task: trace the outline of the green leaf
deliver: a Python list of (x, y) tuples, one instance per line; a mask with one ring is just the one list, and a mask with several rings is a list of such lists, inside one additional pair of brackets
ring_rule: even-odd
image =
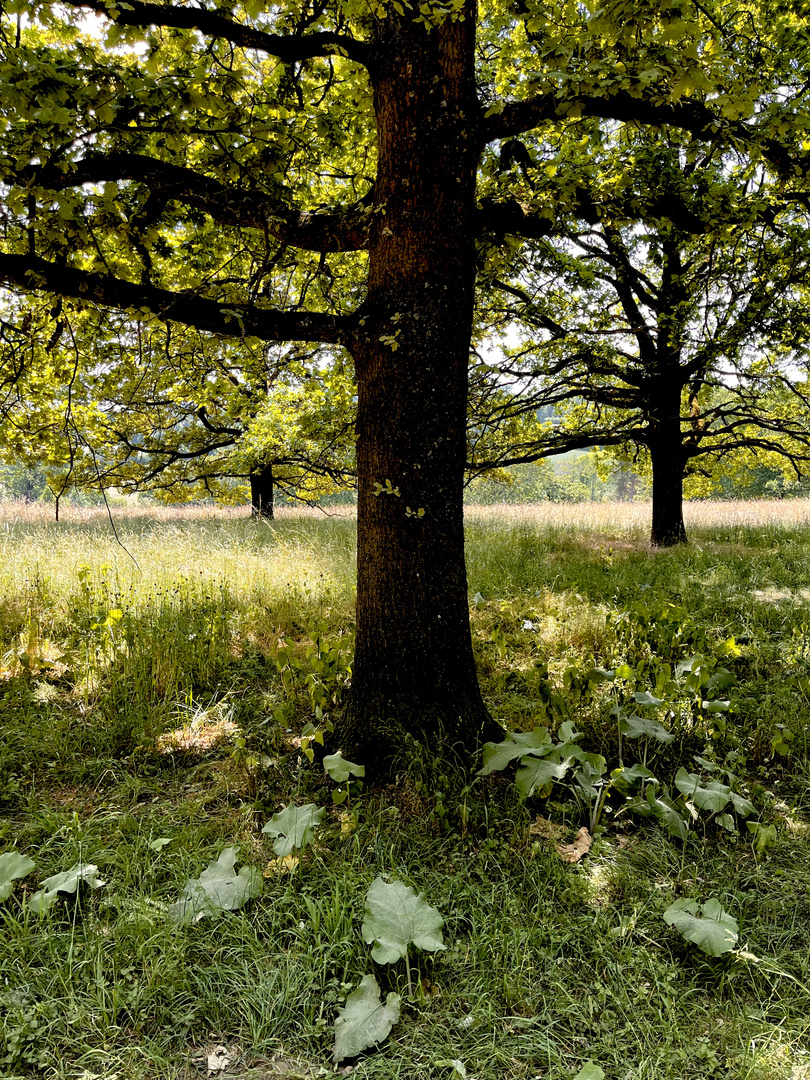
[(75, 894), (82, 882), (94, 889), (100, 888), (106, 883), (97, 877), (97, 866), (90, 864), (77, 863), (70, 870), (53, 876), (41, 882), (41, 889), (32, 896), (29, 902), (30, 909), (38, 914), (45, 914), (55, 901), (59, 893)]
[(332, 1060), (337, 1064), (348, 1058), (352, 1058), (383, 1041), (388, 1035), (392, 1027), (399, 1019), (401, 998), (397, 993), (389, 993), (383, 1005), (379, 987), (373, 975), (364, 975), (358, 988), (348, 996), (344, 1007), (340, 1009), (335, 1025), (335, 1043)]
[(314, 804), (307, 804), (301, 807), (289, 806), (274, 815), (261, 831), (276, 838), (273, 845), (273, 850), (278, 857), (283, 857), (289, 854), (296, 848), (303, 848), (311, 842), (315, 829), (321, 822), (325, 814), (325, 808), (319, 808)]
[(731, 799), (732, 793), (730, 787), (717, 781), (710, 781), (703, 785), (699, 776), (687, 772), (685, 768), (681, 767), (675, 777), (674, 782), (679, 791), (699, 808), (715, 813), (723, 810)]
[(516, 786), (523, 799), (528, 799), (539, 789), (543, 788), (554, 781), (562, 779), (568, 771), (574, 758), (570, 758), (565, 761), (557, 761), (527, 756), (521, 763), (516, 775)]
[(653, 695), (646, 691), (641, 691), (634, 694), (634, 699), (637, 704), (656, 707), (660, 706), (664, 704), (664, 700)]
[(489, 742), (485, 743), (483, 749), (483, 757), (484, 765), (477, 775), (483, 776), (502, 769), (512, 761), (526, 754), (546, 754), (553, 744), (549, 730), (544, 727), (537, 727), (531, 733), (517, 732), (509, 733), (503, 742), (496, 744)]
[(365, 767), (355, 764), (348, 760), (343, 758), (341, 752), (337, 753), (325, 756), (323, 760), (323, 764), (326, 771), (333, 780), (338, 783), (343, 783), (347, 781), (350, 776), (365, 777)]
[(697, 901), (681, 898), (667, 908), (663, 916), (665, 922), (675, 927), (686, 940), (694, 943), (710, 956), (718, 956), (731, 951), (738, 941), (738, 925), (735, 919), (723, 909), (719, 901), (714, 897), (701, 906)]
[(572, 1080), (604, 1080), (605, 1074), (601, 1067), (596, 1064), (590, 1059), (576, 1075)]
[(361, 930), (363, 938), (367, 943), (377, 942), (371, 952), (373, 959), (380, 964), (392, 963), (406, 956), (408, 947), (411, 943), (422, 950), (432, 952), (444, 949), (441, 930), (444, 921), (438, 910), (427, 903), (422, 894), (417, 895), (412, 888), (396, 881), (388, 883), (381, 877), (377, 877), (370, 886), (365, 898), (365, 917)]
[(211, 862), (198, 879), (190, 879), (185, 885), (179, 900), (167, 909), (170, 920), (183, 925), (195, 923), (207, 916), (219, 916), (223, 911), (240, 909), (250, 899), (260, 895), (263, 889), (263, 877), (257, 869), (244, 866), (237, 874), (235, 868), (238, 848), (232, 846), (224, 850), (216, 861)]
[(616, 671), (612, 669), (607, 669), (594, 667), (585, 672), (585, 678), (590, 684), (597, 685), (606, 682), (613, 681), (616, 677)]
[(729, 700), (711, 700), (713, 701), (704, 700), (702, 703), (702, 707), (706, 712), (713, 713), (720, 713), (730, 711), (731, 704)]
[(14, 880), (27, 876), (35, 867), (35, 862), (28, 857), (12, 850), (0, 855), (0, 901), (4, 901), (11, 895)]
[(623, 734), (629, 738), (647, 737), (652, 738), (662, 743), (671, 743), (675, 737), (661, 724), (651, 719), (632, 714), (623, 718), (620, 723), (620, 728)]
[(749, 832), (752, 833), (755, 853), (760, 857), (764, 854), (767, 849), (775, 844), (777, 839), (777, 832), (775, 824), (771, 824), (766, 826), (760, 823), (750, 821), (745, 823)]

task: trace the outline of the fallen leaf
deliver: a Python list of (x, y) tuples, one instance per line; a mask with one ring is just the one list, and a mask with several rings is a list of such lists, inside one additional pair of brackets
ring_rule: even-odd
[(581, 860), (591, 849), (593, 842), (593, 838), (586, 827), (583, 827), (578, 831), (576, 840), (571, 844), (557, 846), (557, 852), (563, 860), (568, 863), (575, 863)]
[(236, 1062), (236, 1055), (231, 1053), (227, 1047), (223, 1045), (215, 1046), (207, 1056), (207, 1071), (209, 1076), (215, 1075), (224, 1071)]
[(538, 836), (556, 842), (562, 839), (568, 833), (566, 827), (550, 821), (539, 815), (536, 820), (529, 828), (529, 835)]

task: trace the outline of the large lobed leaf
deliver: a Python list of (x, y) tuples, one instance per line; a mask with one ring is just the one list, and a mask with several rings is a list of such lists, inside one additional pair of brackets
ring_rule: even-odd
[(198, 879), (189, 879), (183, 889), (180, 900), (169, 906), (168, 915), (172, 921), (185, 925), (197, 922), (206, 916), (217, 916), (226, 910), (240, 909), (248, 900), (261, 894), (263, 887), (263, 878), (256, 868), (244, 867), (237, 873), (235, 867), (238, 849), (233, 846), (224, 850), (216, 861), (210, 863)]
[(401, 997), (395, 993), (389, 993), (384, 1004), (381, 1000), (379, 987), (373, 975), (368, 974), (363, 978), (357, 990), (349, 995), (343, 1008), (339, 1010), (335, 1026), (335, 1042), (333, 1058), (336, 1065), (347, 1058), (355, 1057), (365, 1050), (377, 1045), (387, 1037), (392, 1027), (399, 1020)]
[(681, 898), (667, 908), (663, 916), (665, 922), (675, 927), (686, 940), (694, 943), (710, 956), (718, 956), (731, 951), (738, 942), (738, 925), (735, 919), (723, 909), (719, 901), (714, 897), (701, 906), (697, 901)]
[(311, 841), (315, 829), (321, 822), (325, 814), (325, 808), (319, 808), (314, 804), (307, 804), (299, 807), (291, 805), (276, 813), (262, 829), (262, 833), (276, 837), (272, 847), (276, 855), (281, 858), (291, 854), (295, 848), (303, 848)]
[(372, 883), (366, 895), (365, 918), (362, 927), (362, 936), (367, 943), (377, 942), (372, 951), (372, 958), (380, 964), (392, 963), (406, 956), (408, 947), (411, 943), (422, 950), (433, 952), (444, 949), (441, 930), (444, 921), (438, 910), (427, 903), (422, 894), (417, 895), (412, 888), (400, 882), (388, 883), (378, 876)]
[(60, 893), (69, 894), (75, 894), (82, 882), (94, 889), (100, 888), (106, 883), (97, 876), (98, 866), (91, 864), (86, 864), (79, 862), (67, 871), (50, 877), (41, 882), (41, 888), (30, 898), (29, 905), (31, 910), (38, 914), (43, 914), (48, 911)]
[(483, 749), (483, 766), (477, 775), (482, 776), (501, 770), (512, 761), (525, 755), (546, 754), (553, 743), (549, 730), (544, 727), (537, 727), (531, 732), (511, 732), (503, 742), (497, 744), (490, 742), (485, 743)]
[(14, 880), (24, 877), (34, 869), (35, 863), (29, 858), (13, 850), (0, 854), (0, 901), (4, 901), (11, 895)]

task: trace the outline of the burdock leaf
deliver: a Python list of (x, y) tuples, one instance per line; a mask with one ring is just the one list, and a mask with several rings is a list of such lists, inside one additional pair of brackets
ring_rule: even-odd
[(257, 869), (245, 866), (237, 873), (235, 868), (237, 847), (229, 847), (224, 850), (216, 861), (210, 863), (198, 879), (191, 879), (186, 882), (179, 900), (168, 908), (169, 919), (186, 926), (207, 916), (218, 916), (225, 910), (235, 910), (241, 908), (248, 900), (261, 894), (263, 887), (263, 877)]
[(623, 717), (620, 723), (621, 732), (628, 738), (649, 737), (663, 743), (671, 743), (675, 738), (665, 727), (654, 720), (642, 717), (636, 714)]
[(538, 790), (555, 780), (562, 779), (567, 772), (574, 758), (561, 761), (550, 760), (546, 758), (540, 759), (528, 756), (523, 759), (516, 775), (516, 786), (522, 798), (528, 799)]
[(392, 963), (406, 956), (408, 945), (412, 943), (422, 950), (433, 952), (444, 949), (441, 930), (444, 921), (438, 910), (427, 903), (422, 894), (417, 895), (412, 888), (400, 882), (388, 883), (378, 876), (372, 883), (366, 895), (365, 908), (365, 917), (361, 930), (363, 938), (367, 943), (377, 942), (372, 951), (372, 958), (380, 964)]
[(531, 732), (513, 732), (508, 734), (505, 740), (497, 744), (489, 742), (485, 743), (483, 749), (483, 757), (484, 765), (477, 775), (483, 776), (502, 769), (512, 761), (527, 754), (540, 755), (547, 753), (553, 744), (549, 730), (544, 727), (537, 727)]
[(77, 863), (69, 870), (45, 879), (41, 884), (41, 888), (31, 898), (29, 902), (30, 909), (38, 914), (44, 914), (54, 903), (59, 893), (75, 894), (79, 886), (83, 882), (93, 889), (97, 889), (106, 883), (97, 877), (98, 866), (91, 864)]
[(341, 783), (346, 782), (352, 775), (361, 778), (365, 776), (365, 767), (354, 763), (342, 757), (342, 754), (338, 751), (337, 753), (323, 757), (323, 764), (326, 771), (334, 782)]
[(314, 803), (299, 807), (291, 805), (276, 813), (262, 829), (262, 833), (278, 838), (274, 841), (273, 849), (278, 858), (288, 855), (296, 848), (303, 848), (311, 841), (315, 829), (323, 819), (326, 808), (318, 808)]
[(339, 1012), (335, 1025), (335, 1042), (333, 1058), (336, 1065), (347, 1058), (355, 1057), (365, 1050), (382, 1042), (388, 1035), (392, 1027), (399, 1019), (401, 998), (398, 994), (389, 993), (384, 1004), (381, 1000), (379, 987), (373, 975), (363, 976), (358, 988), (347, 997), (345, 1005)]
[(33, 860), (15, 851), (9, 851), (0, 855), (0, 901), (4, 901), (11, 895), (14, 880), (24, 877), (33, 870), (36, 864)]
[(666, 909), (663, 916), (665, 923), (674, 926), (686, 940), (694, 943), (708, 955), (719, 956), (732, 950), (738, 941), (738, 925), (735, 919), (723, 909), (719, 901), (715, 898), (710, 899), (702, 906), (696, 901), (683, 898), (676, 901)]

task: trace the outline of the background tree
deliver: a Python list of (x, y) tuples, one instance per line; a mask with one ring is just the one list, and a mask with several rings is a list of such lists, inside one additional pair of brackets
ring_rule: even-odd
[[(810, 388), (807, 384), (804, 289), (810, 268), (807, 219), (794, 200), (747, 161), (687, 145), (679, 138), (622, 133), (608, 139), (591, 136), (587, 145), (559, 155), (554, 179), (572, 190), (571, 219), (545, 238), (523, 246), (506, 272), (493, 278), (490, 302), (501, 317), (508, 316), (516, 344), (506, 350), (501, 373), (511, 379), (515, 393), (498, 401), (491, 411), (492, 424), (515, 424), (522, 409), (553, 408), (557, 415), (534, 439), (514, 440), (500, 460), (519, 460), (591, 446), (614, 447), (625, 462), (645, 456), (652, 476), (652, 544), (665, 545), (686, 541), (682, 509), (684, 478), (697, 472), (706, 476), (729, 455), (745, 450), (784, 456), (799, 476), (810, 459)], [(549, 185), (542, 166), (523, 144), (512, 150), (529, 185)], [(649, 190), (646, 201), (626, 199), (628, 179), (631, 191)]]
[[(223, 7), (87, 0), (32, 5), (13, 0), (6, 7), (0, 86), (0, 181), (4, 195), (0, 280), (23, 292), (44, 292), (240, 339), (313, 342), (349, 350), (357, 378), (358, 558), (357, 643), (351, 696), (335, 733), (348, 754), (383, 770), (416, 741), (469, 751), (493, 730), (476, 681), (468, 618), (462, 511), (466, 439), (468, 360), (473, 329), (479, 237), (494, 251), (506, 237), (541, 235), (557, 210), (538, 199), (526, 207), (497, 181), (499, 142), (560, 124), (561, 139), (580, 141), (579, 118), (600, 117), (617, 124), (675, 125), (701, 140), (734, 145), (789, 177), (803, 165), (796, 133), (805, 126), (803, 17), (734, 1), (595, 4), (497, 2), (479, 13), (473, 0), (349, 1), (273, 6), (254, 0)], [(95, 36), (83, 34), (64, 9), (91, 10), (104, 17)]]

